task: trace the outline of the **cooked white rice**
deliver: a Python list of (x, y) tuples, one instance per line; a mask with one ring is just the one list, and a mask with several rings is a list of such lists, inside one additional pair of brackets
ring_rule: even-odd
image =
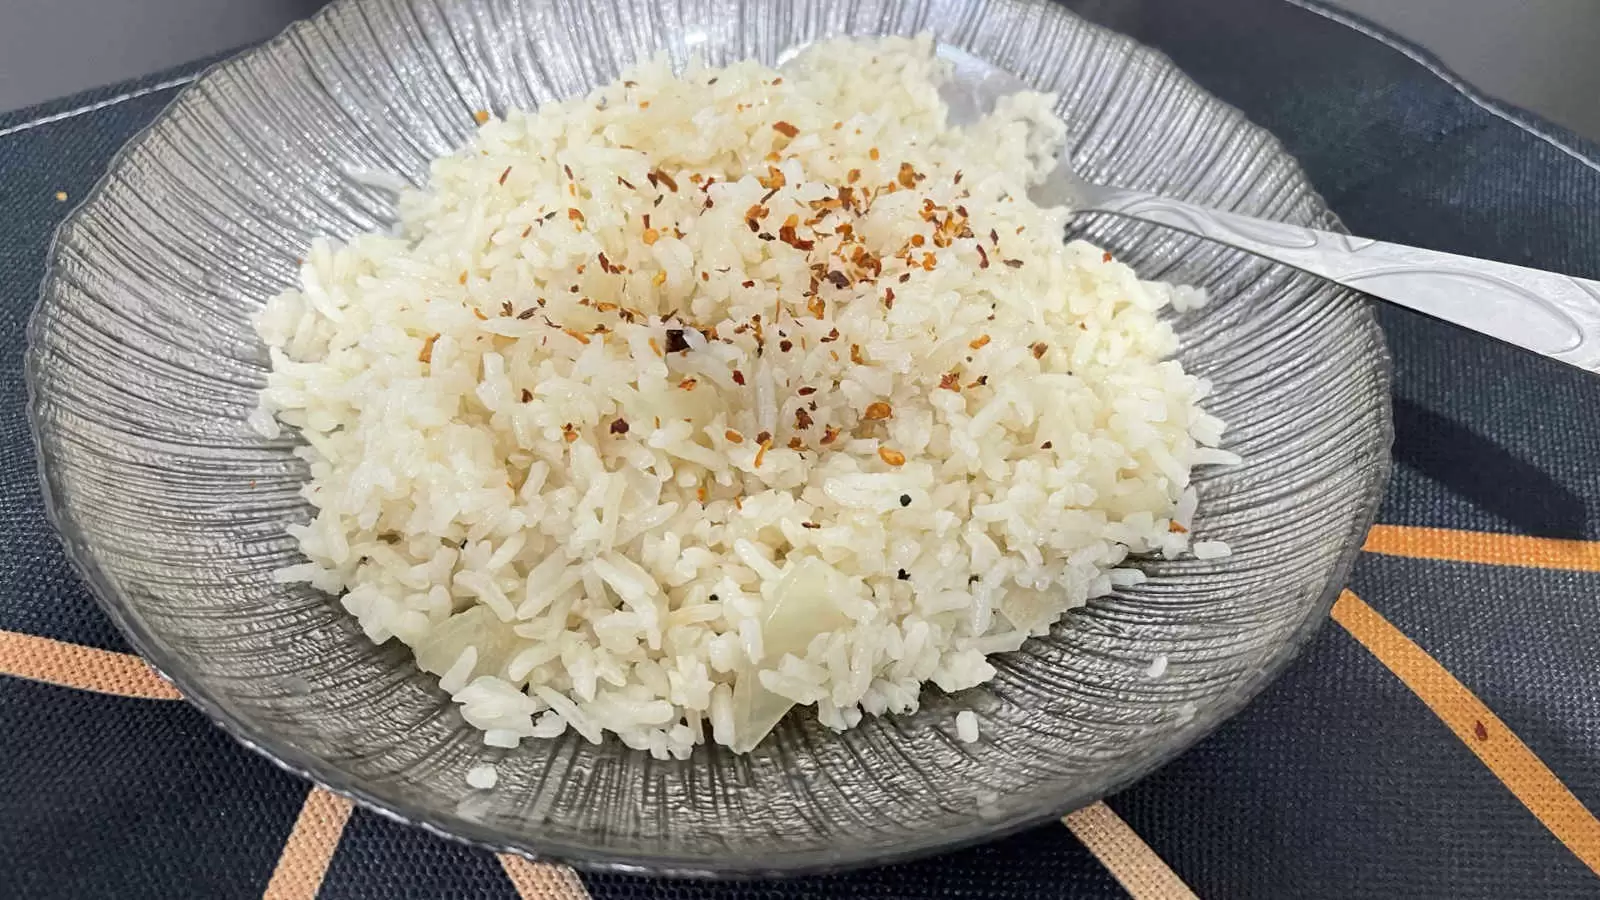
[(573, 729), (595, 742), (606, 732), (659, 757), (684, 756), (703, 739), (748, 751), (797, 703), (837, 730), (875, 713), (914, 711), (924, 684), (959, 692), (994, 676), (986, 655), (1014, 649), (1090, 598), (1144, 578), (1121, 563), (1132, 553), (1186, 554), (1195, 502), (1190, 467), (1234, 459), (1215, 450), (1223, 424), (1198, 407), (1208, 387), (1171, 360), (1176, 338), (1157, 316), (1169, 303), (1199, 304), (1199, 293), (1147, 282), (1088, 243), (1061, 244), (1066, 210), (1036, 208), (1025, 191), (1053, 160), (1065, 132), (1045, 95), (1016, 96), (976, 128), (946, 128), (930, 41), (828, 42), (779, 73), (749, 61), (718, 70), (650, 61), (589, 96), (485, 122), (468, 148), (434, 163), (429, 187), (402, 193), (398, 233), (315, 244), (302, 266), (299, 287), (272, 300), (258, 321), (273, 367), (255, 425), (270, 437), (282, 422), (304, 437), (315, 520), (290, 529), (309, 561), (278, 574), (337, 594), (373, 641), (402, 640), (496, 748)]
[(979, 740), (980, 736), (979, 724), (975, 713), (969, 710), (965, 710), (958, 713), (956, 717), (957, 735), (960, 740), (965, 743), (973, 743)]
[(466, 775), (466, 780), (469, 786), (476, 789), (487, 790), (494, 788), (498, 783), (499, 775), (496, 767), (488, 764), (471, 767)]

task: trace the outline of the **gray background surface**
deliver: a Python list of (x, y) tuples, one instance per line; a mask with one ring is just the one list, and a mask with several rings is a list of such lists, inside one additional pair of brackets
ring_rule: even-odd
[[(0, 0), (0, 112), (155, 71), (272, 35), (289, 22), (314, 12), (324, 0)], [(1431, 50), (1462, 75), (1491, 94), (1533, 110), (1584, 135), (1600, 140), (1600, 0), (1333, 0), (1338, 4), (1377, 21)]]

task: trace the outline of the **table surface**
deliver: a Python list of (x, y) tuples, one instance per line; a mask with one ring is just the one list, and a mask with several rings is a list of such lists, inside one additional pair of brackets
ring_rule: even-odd
[[(1600, 503), (1600, 417), (1600, 380), (1394, 308), (1379, 309), (1394, 358), (1395, 471), (1381, 516), (1332, 619), (1284, 675), (1236, 717), (1159, 773), (1071, 817), (1072, 833), (1053, 825), (912, 864), (785, 882), (689, 884), (533, 867), (403, 827), (289, 776), (227, 738), (131, 654), (68, 568), (43, 512), (23, 401), (22, 354), (52, 230), (103, 172), (112, 153), (170, 102), (178, 82), (124, 85), (0, 122), (0, 285), (0, 641), (0, 898), (163, 900), (178, 896), (340, 900), (576, 898), (599, 900), (860, 900), (1048, 897), (1273, 900), (1285, 897), (1594, 898), (1600, 865), (1600, 667)], [(1369, 236), (1600, 278), (1600, 148), (1578, 140), (1555, 143), (1447, 85), (1398, 52), (1279, 0), (1065, 0), (1169, 53), (1199, 83), (1281, 137), (1344, 223)], [(13, 60), (0, 51), (0, 84)]]
[[(229, 48), (267, 38), (292, 21), (315, 12), (326, 0), (117, 0), (111, 4), (101, 0), (0, 0), (0, 113), (175, 66)], [(1466, 78), (1490, 94), (1520, 105), (1595, 140), (1600, 137), (1600, 57), (1590, 51), (1600, 44), (1600, 1), (1582, 0), (1330, 0), (1387, 27), (1435, 53)]]

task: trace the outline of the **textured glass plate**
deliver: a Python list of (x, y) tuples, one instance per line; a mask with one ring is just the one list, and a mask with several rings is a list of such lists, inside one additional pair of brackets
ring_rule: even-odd
[[(31, 331), (28, 376), (48, 503), (70, 553), (100, 601), (140, 650), (227, 731), (282, 765), (399, 818), (475, 842), (601, 867), (692, 873), (813, 871), (881, 861), (986, 838), (1054, 816), (1128, 784), (1197, 740), (1265, 686), (1323, 620), (1367, 529), (1387, 473), (1390, 436), (1387, 353), (1365, 302), (1356, 295), (1238, 253), (1122, 220), (1085, 218), (1083, 231), (1150, 276), (1207, 286), (1216, 304), (1178, 319), (1185, 365), (1217, 382), (1212, 409), (1231, 424), (1227, 446), (1247, 459), (1241, 468), (1203, 473), (1198, 532), (1235, 548), (1229, 560), (1150, 563), (1150, 582), (1075, 613), (1052, 634), (998, 660), (994, 683), (951, 697), (930, 690), (918, 715), (872, 719), (840, 736), (796, 715), (747, 758), (704, 747), (687, 763), (660, 763), (610, 742), (596, 748), (574, 737), (528, 743), (503, 759), (495, 792), (468, 791), (468, 768), (494, 757), (397, 643), (374, 648), (331, 598), (268, 577), (297, 558), (283, 527), (307, 515), (296, 491), (307, 472), (286, 441), (262, 442), (245, 425), (267, 367), (248, 320), (268, 297), (291, 283), (297, 259), (317, 234), (349, 235), (389, 221), (389, 199), (350, 177), (358, 169), (396, 170), (414, 181), (473, 132), (473, 110), (535, 106), (612, 79), (626, 63), (660, 49), (722, 63), (753, 55), (771, 63), (783, 49), (830, 33), (934, 33), (1061, 95), (1059, 111), (1073, 131), (1072, 160), (1090, 177), (1299, 223), (1336, 226), (1294, 162), (1270, 136), (1195, 86), (1162, 56), (1047, 4), (1001, 0), (670, 0), (348, 0), (203, 77), (117, 159), (106, 179), (60, 231)], [(978, 712), (984, 738), (969, 746), (954, 739), (954, 716), (963, 708)], [(1145, 677), (1152, 659), (1170, 658), (1164, 679)]]

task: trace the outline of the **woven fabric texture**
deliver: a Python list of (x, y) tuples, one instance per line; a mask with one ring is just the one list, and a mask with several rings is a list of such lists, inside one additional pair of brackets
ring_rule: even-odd
[[(775, 882), (698, 883), (591, 874), (489, 854), (391, 823), (295, 779), (223, 736), (134, 657), (69, 569), (41, 509), (22, 378), (24, 335), (52, 230), (104, 170), (115, 150), (168, 103), (199, 66), (0, 117), (0, 383), (0, 783), (0, 898), (520, 898), (530, 900), (796, 900), (830, 898), (1462, 898), (1600, 897), (1600, 666), (1600, 416), (1600, 380), (1395, 309), (1381, 312), (1395, 360), (1396, 470), (1378, 529), (1331, 621), (1282, 680), (1210, 738), (1147, 780), (1056, 825), (921, 862), (836, 876)], [(1352, 231), (1376, 237), (1600, 278), (1600, 147), (1464, 93), (1401, 49), (1289, 0), (1077, 0), (1069, 7), (1166, 51), (1200, 83), (1280, 136)]]

